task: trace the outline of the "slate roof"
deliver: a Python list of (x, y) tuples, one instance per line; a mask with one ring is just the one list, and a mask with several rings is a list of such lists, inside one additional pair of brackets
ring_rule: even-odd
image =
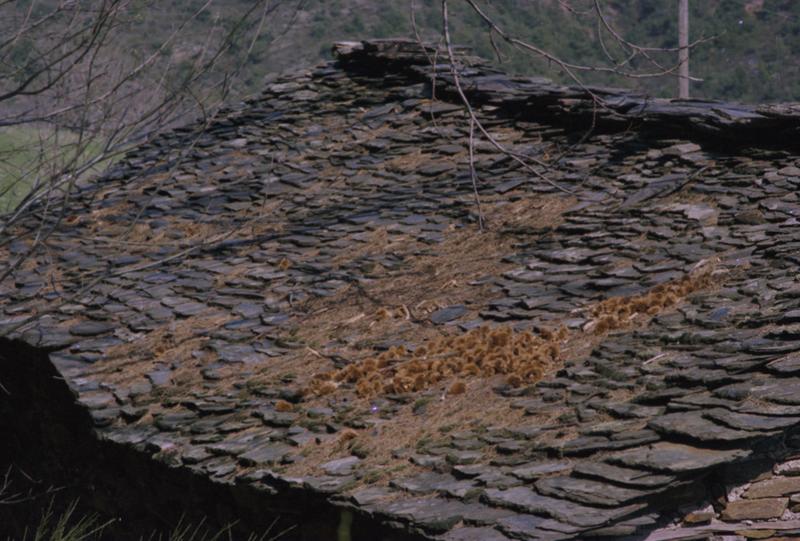
[[(512, 152), (538, 160), (529, 171), (482, 139), (476, 145), (477, 182), (489, 230), (479, 233), (467, 145), (469, 126), (446, 65), (438, 65), (434, 100), (427, 56), (411, 41), (339, 43), (337, 61), (273, 79), (262, 92), (202, 130), (198, 124), (171, 132), (129, 154), (112, 172), (76, 195), (60, 218), (43, 216), (55, 232), (0, 288), (0, 327), (33, 346), (52, 349), (50, 359), (95, 421), (97, 436), (219, 481), (247, 483), (266, 491), (293, 488), (325, 494), (329, 501), (425, 538), (448, 540), (564, 539), (641, 534), (654, 529), (683, 505), (702, 501), (704, 481), (753, 461), (789, 453), (800, 416), (800, 307), (798, 108), (789, 105), (753, 107), (696, 101), (651, 100), (621, 90), (568, 88), (537, 78), (508, 77), (467, 56), (460, 76), (480, 119)], [(489, 368), (486, 360), (508, 339), (547, 351), (509, 357)], [(27, 253), (39, 222), (32, 219), (7, 254), (10, 259)], [(434, 355), (474, 357), (476, 367), (434, 365)], [(434, 378), (402, 386), (399, 378), (413, 367)], [(594, 107), (590, 92), (603, 96), (609, 107)], [(363, 363), (386, 361), (370, 372)]]

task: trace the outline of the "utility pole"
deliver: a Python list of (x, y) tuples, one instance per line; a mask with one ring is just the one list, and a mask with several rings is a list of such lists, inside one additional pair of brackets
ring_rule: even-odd
[(679, 0), (679, 98), (684, 99), (689, 99), (689, 11), (688, 0)]

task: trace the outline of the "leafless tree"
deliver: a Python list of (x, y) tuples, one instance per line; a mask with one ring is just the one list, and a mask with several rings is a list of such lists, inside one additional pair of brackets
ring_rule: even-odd
[[(278, 10), (297, 13), (304, 0), (254, 0), (227, 25), (216, 23), (201, 44), (188, 35), (199, 18), (210, 18), (215, 0), (196, 1), (189, 16), (177, 22), (171, 34), (138, 55), (131, 54), (124, 36), (132, 35), (131, 27), (145, 32), (136, 14), (159, 6), (155, 0), (57, 0), (26, 2), (0, 1), (0, 71), (0, 137), (11, 142), (0, 153), (0, 200), (12, 202), (0, 211), (0, 250), (19, 237), (18, 223), (34, 214), (41, 220), (39, 229), (26, 228), (31, 252), (59, 225), (74, 190), (130, 149), (141, 144), (167, 128), (200, 116), (205, 126), (211, 123), (234, 89), (244, 65), (267, 24)], [(24, 259), (25, 255), (0, 262), (0, 281), (5, 280)], [(181, 49), (180, 61), (176, 60), (175, 49)]]
[[(545, 61), (559, 70), (574, 84), (584, 90), (594, 102), (596, 109), (605, 107), (604, 100), (585, 83), (583, 73), (596, 73), (619, 76), (632, 79), (676, 77), (686, 65), (689, 50), (713, 38), (706, 38), (674, 48), (653, 47), (635, 43), (627, 39), (614, 27), (606, 13), (603, 0), (557, 0), (563, 9), (574, 16), (591, 17), (595, 18), (597, 46), (602, 52), (607, 62), (600, 64), (588, 64), (562, 58), (555, 52), (516, 36), (498, 24), (490, 15), (485, 3), (474, 0), (456, 0), (466, 6), (485, 23), (489, 39), (498, 59), (503, 60), (498, 41), (517, 51)], [(564, 192), (570, 192), (547, 177), (546, 171), (559, 159), (550, 159), (548, 163), (536, 156), (519, 154), (501, 144), (480, 121), (462, 87), (460, 73), (462, 67), (454, 51), (451, 35), (450, 1), (441, 0), (441, 14), (442, 20), (440, 42), (449, 67), (449, 72), (459, 97), (466, 109), (469, 119), (469, 146), (470, 166), (480, 230), (484, 230), (485, 222), (480, 203), (478, 188), (479, 175), (475, 169), (474, 152), (476, 137), (483, 137), (496, 149), (515, 161), (532, 175)], [(416, 23), (416, 0), (411, 0), (411, 19), (413, 30), (421, 45), (422, 39)], [(683, 84), (700, 79), (689, 77), (687, 73), (681, 72)], [(591, 133), (595, 122), (581, 140), (582, 143)], [(432, 68), (436, 71), (436, 60), (431, 58)], [(638, 59), (643, 67), (633, 67)], [(674, 60), (663, 61), (665, 56), (669, 59), (674, 56)]]

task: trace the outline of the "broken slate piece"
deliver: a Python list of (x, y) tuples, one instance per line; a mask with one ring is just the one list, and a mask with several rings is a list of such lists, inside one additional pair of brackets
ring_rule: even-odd
[(612, 464), (669, 473), (683, 473), (706, 469), (721, 464), (730, 462), (747, 457), (751, 452), (747, 449), (739, 449), (723, 450), (698, 448), (682, 444), (666, 442), (660, 442), (655, 444), (619, 452), (609, 455), (606, 461)]
[(455, 320), (461, 317), (467, 313), (466, 307), (462, 305), (453, 305), (433, 312), (430, 316), (431, 321), (436, 324), (444, 324)]
[(94, 321), (88, 320), (76, 324), (70, 327), (69, 331), (72, 335), (81, 336), (96, 336), (112, 330), (117, 326), (107, 322)]

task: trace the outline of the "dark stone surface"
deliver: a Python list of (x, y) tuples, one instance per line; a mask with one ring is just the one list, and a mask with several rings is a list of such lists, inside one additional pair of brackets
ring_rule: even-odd
[(511, 539), (495, 529), (483, 527), (483, 528), (466, 527), (451, 530), (440, 538), (444, 541), (507, 541)]
[[(258, 95), (230, 109), (206, 127), (196, 123), (164, 134), (123, 157), (108, 176), (74, 194), (69, 215), (103, 215), (103, 222), (82, 219), (56, 230), (29, 268), (18, 268), (0, 287), (0, 330), (36, 348), (54, 348), (49, 359), (102, 439), (221, 486), (246, 485), (266, 495), (298, 493), (331, 506), (351, 505), (358, 516), (425, 539), (583, 539), (590, 533), (638, 535), (659, 520), (664, 501), (677, 508), (696, 497), (681, 487), (698, 486), (748, 457), (770, 460), (769, 447), (780, 438), (791, 440), (800, 414), (800, 313), (797, 157), (778, 148), (795, 139), (800, 113), (788, 106), (749, 107), (698, 101), (649, 100), (630, 91), (602, 89), (608, 105), (599, 112), (585, 90), (497, 72), (471, 56), (464, 58), (463, 86), (485, 126), (505, 129), (512, 151), (536, 158), (569, 147), (570, 153), (548, 167), (546, 183), (482, 141), (474, 148), (481, 197), (492, 212), (485, 238), (494, 245), (458, 257), (492, 257), (480, 275), (426, 294), (436, 296), (400, 315), (405, 292), (369, 299), (374, 281), (415, 278), (420, 288), (432, 285), (440, 269), (414, 265), (477, 229), (463, 112), (447, 65), (437, 71), (437, 100), (430, 100), (430, 64), (414, 42), (375, 41), (338, 46), (339, 58), (321, 67), (277, 77)], [(499, 376), (468, 378), (467, 394), (485, 389), (492, 403), (448, 395), (449, 379), (422, 392), (362, 399), (347, 380), (331, 395), (313, 398), (303, 387), (313, 371), (344, 368), (395, 346), (418, 349), (417, 335), (448, 334), (500, 323), (537, 332), (563, 325), (593, 347), (576, 358), (567, 353), (534, 385), (513, 387)], [(610, 298), (646, 295), (697, 272), (698, 265), (715, 268), (709, 285), (670, 301), (648, 298), (653, 312), (594, 335), (593, 309)], [(396, 423), (413, 418), (423, 426), (451, 398), (482, 413), (484, 406), (513, 414), (484, 416), (402, 445), (391, 438)], [(358, 324), (323, 339), (305, 340), (307, 319), (332, 298), (334, 303), (355, 302)], [(371, 465), (373, 446), (391, 450), (395, 466), (414, 468), (395, 476)], [(392, 308), (377, 336), (363, 341), (357, 329), (383, 307)], [(39, 221), (22, 221), (9, 250), (22, 255)], [(108, 243), (127, 231), (138, 215), (148, 243)], [(576, 127), (592, 119), (597, 130), (584, 139)], [(314, 368), (290, 366), (303, 355)], [(566, 209), (549, 219), (549, 205)], [(55, 275), (60, 298), (48, 289)], [(79, 289), (97, 276), (92, 292)], [(198, 243), (197, 230), (213, 232)], [(386, 249), (371, 244), (386, 236)]]
[(745, 441), (759, 436), (747, 430), (737, 430), (716, 422), (713, 413), (718, 410), (712, 410), (708, 412), (692, 412), (667, 414), (650, 421), (649, 426), (659, 433), (688, 438), (704, 443)]
[(643, 497), (648, 492), (631, 488), (622, 488), (615, 485), (594, 480), (571, 477), (551, 477), (537, 481), (535, 485), (538, 491), (545, 495), (563, 498), (580, 503), (606, 507), (617, 507)]
[(606, 510), (586, 506), (560, 499), (541, 495), (526, 487), (517, 487), (506, 490), (489, 489), (484, 492), (487, 502), (536, 515), (540, 515), (553, 518), (565, 523), (581, 527), (596, 527), (630, 514), (642, 508), (642, 505), (633, 505)]
[(461, 317), (467, 313), (466, 308), (462, 305), (457, 305), (448, 307), (436, 311), (431, 314), (430, 318), (433, 323), (439, 324), (448, 323)]
[(745, 449), (725, 450), (702, 449), (682, 444), (663, 442), (641, 448), (611, 454), (607, 459), (609, 463), (624, 466), (677, 474), (706, 469), (720, 464), (747, 457), (751, 452)]
[(115, 325), (108, 322), (96, 321), (92, 321), (84, 321), (71, 326), (69, 330), (70, 333), (77, 336), (94, 336), (103, 334), (114, 329)]
[(573, 473), (577, 476), (584, 476), (590, 478), (596, 478), (615, 483), (635, 487), (662, 487), (676, 480), (674, 476), (654, 474), (650, 471), (624, 468), (601, 462), (591, 462), (585, 461), (575, 466)]

